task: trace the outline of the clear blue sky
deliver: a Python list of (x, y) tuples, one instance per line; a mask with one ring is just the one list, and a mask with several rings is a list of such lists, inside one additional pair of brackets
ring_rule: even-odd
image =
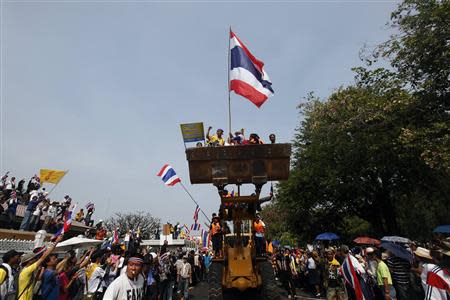
[(232, 94), (233, 128), (246, 128), (247, 132), (256, 132), (266, 140), (269, 133), (276, 133), (279, 141), (290, 142), (301, 117), (296, 108), (310, 90), (324, 98), (338, 87), (353, 82), (352, 67), (360, 65), (358, 53), (365, 43), (372, 46), (387, 39), (390, 32), (385, 25), (397, 2), (337, 2), (329, 1), (240, 3), (234, 2), (128, 2), (2, 1), (2, 46), (1, 174), (8, 170), (19, 179), (28, 179), (41, 168), (67, 169), (71, 170), (52, 194), (53, 198), (61, 199), (66, 193), (82, 205), (89, 201), (96, 202), (96, 218), (105, 218), (115, 212), (148, 211), (163, 221), (191, 223), (194, 206), (179, 185), (168, 189), (155, 175), (164, 163), (171, 163), (208, 215), (218, 208), (219, 199), (213, 185), (190, 186), (179, 123), (203, 121), (208, 126), (227, 128), (227, 38), (229, 25), (256, 56), (264, 62), (266, 70), (272, 80), (275, 94), (259, 109), (245, 99)]

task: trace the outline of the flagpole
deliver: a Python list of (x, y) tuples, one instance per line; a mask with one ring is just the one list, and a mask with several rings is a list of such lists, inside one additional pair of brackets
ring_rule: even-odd
[(180, 180), (180, 183), (183, 188), (192, 200), (199, 208), (202, 213), (208, 221), (208, 222), (212, 222), (210, 220), (200, 206), (189, 192)]
[(228, 109), (229, 127), (229, 131), (230, 135), (232, 131), (231, 122), (231, 109), (230, 82), (230, 75), (231, 65), (230, 54), (231, 50), (230, 48), (231, 30), (231, 26), (229, 27), (228, 42), (228, 60), (227, 65), (228, 83)]
[(47, 196), (49, 196), (53, 191), (56, 187), (61, 181), (65, 175), (70, 171), (68, 169), (63, 176), (53, 187), (49, 192)]

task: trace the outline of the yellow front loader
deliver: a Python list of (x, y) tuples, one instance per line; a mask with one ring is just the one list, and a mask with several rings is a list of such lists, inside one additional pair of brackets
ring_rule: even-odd
[[(291, 144), (271, 144), (269, 145), (245, 145), (218, 147), (188, 148), (186, 153), (189, 164), (190, 179), (192, 184), (211, 183), (217, 187), (220, 198), (219, 216), (223, 231), (222, 257), (215, 257), (210, 267), (208, 275), (209, 293), (209, 299), (217, 300), (227, 298), (233, 298), (244, 295), (245, 299), (260, 299), (275, 300), (280, 299), (271, 264), (266, 256), (257, 256), (252, 226), (257, 210), (260, 205), (260, 193), (263, 185), (269, 181), (278, 180), (286, 180), (289, 175), (291, 148)], [(243, 184), (253, 184), (255, 189), (250, 196), (240, 196), (240, 189)], [(237, 184), (238, 192), (236, 196), (229, 197), (225, 191), (225, 187), (229, 184)]]

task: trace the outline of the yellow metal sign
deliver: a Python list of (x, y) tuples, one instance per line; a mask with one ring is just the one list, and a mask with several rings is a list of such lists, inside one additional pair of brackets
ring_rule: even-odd
[(204, 127), (202, 122), (197, 123), (180, 124), (181, 131), (183, 136), (183, 139), (185, 143), (190, 142), (201, 141), (205, 139), (204, 131)]

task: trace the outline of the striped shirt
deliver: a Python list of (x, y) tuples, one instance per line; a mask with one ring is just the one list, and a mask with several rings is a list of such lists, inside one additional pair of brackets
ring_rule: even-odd
[(392, 279), (396, 284), (405, 285), (409, 285), (410, 283), (410, 274), (411, 264), (407, 261), (403, 259), (394, 256), (389, 258), (386, 262), (388, 266), (391, 273)]

